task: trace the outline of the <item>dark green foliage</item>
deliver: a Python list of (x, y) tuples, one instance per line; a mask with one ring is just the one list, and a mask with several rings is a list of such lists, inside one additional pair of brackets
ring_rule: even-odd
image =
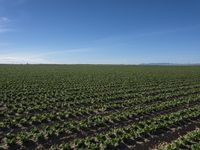
[[(21, 147), (23, 149), (36, 149), (70, 149), (132, 149), (139, 145), (145, 146), (145, 141), (152, 140), (162, 132), (167, 133), (167, 128), (182, 129), (184, 124), (188, 122), (193, 123), (192, 119), (200, 119), (200, 66), (144, 66), (122, 65), (0, 65), (0, 122), (1, 140), (0, 147), (13, 149)], [(193, 141), (184, 141), (189, 148), (197, 149), (199, 145), (198, 142), (199, 138), (191, 140)], [(158, 142), (150, 146), (154, 147), (160, 144), (158, 140)], [(145, 139), (151, 137), (153, 139)]]

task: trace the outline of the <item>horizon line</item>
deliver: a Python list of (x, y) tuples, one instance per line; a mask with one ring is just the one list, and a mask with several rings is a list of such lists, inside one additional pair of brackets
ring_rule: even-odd
[(0, 65), (128, 65), (143, 66), (200, 66), (200, 63), (136, 63), (138, 64), (134, 63), (0, 63)]

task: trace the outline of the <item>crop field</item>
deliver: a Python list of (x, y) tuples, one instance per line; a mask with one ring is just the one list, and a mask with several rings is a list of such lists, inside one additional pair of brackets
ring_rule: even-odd
[(144, 66), (122, 65), (0, 65), (0, 149), (102, 149), (106, 149), (110, 150), (115, 149), (136, 149), (140, 150), (147, 149), (200, 149), (200, 66)]

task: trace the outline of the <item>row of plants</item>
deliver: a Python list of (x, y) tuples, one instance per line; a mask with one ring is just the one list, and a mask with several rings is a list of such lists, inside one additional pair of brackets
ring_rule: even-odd
[[(199, 97), (195, 98), (195, 96), (184, 100), (183, 98), (178, 100), (175, 100), (164, 102), (158, 105), (159, 104), (154, 104), (144, 109), (142, 109), (142, 107), (135, 109), (119, 112), (114, 113), (107, 116), (102, 117), (101, 115), (92, 117), (87, 119), (76, 122), (75, 121), (71, 122), (63, 122), (62, 124), (58, 124), (50, 126), (45, 126), (41, 129), (35, 128), (29, 132), (21, 132), (17, 134), (15, 134), (15, 138), (20, 138), (21, 134), (26, 135), (28, 135), (25, 137), (29, 137), (27, 140), (29, 139), (30, 141), (30, 137), (34, 137), (36, 138), (35, 133), (39, 133), (40, 135), (41, 136), (47, 140), (54, 136), (58, 136), (61, 134), (66, 135), (64, 136), (70, 135), (75, 133), (86, 132), (86, 133), (90, 131), (90, 130), (94, 130), (95, 128), (99, 128), (100, 130), (100, 127), (104, 129), (103, 131), (110, 128), (115, 127), (116, 127), (118, 121), (119, 122), (123, 122), (128, 121), (139, 116), (145, 115), (146, 114), (164, 110), (178, 107), (179, 105), (188, 104), (193, 103), (191, 102), (199, 101)], [(96, 134), (100, 131), (96, 130), (95, 132)], [(37, 141), (37, 139), (31, 139), (34, 141)]]
[[(15, 112), (17, 112), (17, 114), (23, 114), (23, 112), (35, 112), (39, 111), (52, 109), (52, 111), (55, 107), (60, 109), (63, 106), (63, 103), (67, 103), (67, 105), (64, 105), (64, 110), (68, 105), (68, 107), (72, 107), (83, 106), (80, 104), (85, 104), (89, 105), (100, 100), (103, 102), (106, 100), (108, 101), (111, 99), (118, 99), (123, 98), (124, 93), (125, 94), (128, 96), (132, 96), (137, 94), (134, 94), (140, 92), (140, 90), (133, 90), (129, 89), (127, 92), (129, 93), (127, 95), (125, 90), (120, 90), (119, 93), (113, 92), (107, 92), (107, 94), (103, 95), (100, 94), (99, 96), (91, 93), (92, 97), (87, 97), (89, 96), (84, 97), (80, 96), (76, 101), (76, 97), (72, 96), (74, 100), (71, 102), (68, 101), (68, 97), (64, 96), (66, 95), (56, 96), (47, 98), (48, 94), (42, 96), (42, 94), (38, 93), (39, 94), (20, 96), (22, 95), (14, 94), (17, 98), (10, 98), (13, 101), (7, 101), (8, 98), (6, 98), (7, 103), (6, 102), (6, 107), (9, 108), (1, 112), (2, 114), (6, 114), (15, 116)], [(150, 87), (150, 89), (141, 89), (144, 91), (140, 95), (146, 94), (143, 96), (145, 96), (149, 93), (145, 93), (149, 90), (152, 91), (159, 93), (160, 92), (156, 91), (155, 87)], [(156, 87), (158, 90), (159, 88), (163, 89), (162, 87)], [(113, 95), (108, 95), (108, 93), (110, 93)], [(175, 84), (173, 87), (177, 87)], [(28, 107), (31, 105), (33, 107)], [(161, 92), (166, 92), (164, 91), (160, 91)], [(164, 88), (168, 88), (167, 86)], [(198, 85), (193, 85), (196, 86)], [(37, 97), (39, 96), (40, 98)]]
[[(81, 139), (76, 139), (73, 141), (68, 143), (62, 144), (61, 143), (58, 147), (62, 149), (68, 148), (69, 149), (116, 149), (120, 147), (122, 143), (123, 144), (127, 145), (127, 147), (132, 148), (134, 148), (134, 142), (132, 142), (132, 144), (128, 142), (129, 140), (133, 141), (137, 141), (137, 139), (144, 138), (147, 133), (153, 133), (156, 131), (175, 125), (180, 125), (182, 120), (189, 120), (192, 118), (199, 117), (200, 115), (200, 106), (196, 106), (196, 107), (183, 110), (173, 113), (160, 116), (144, 121), (142, 121), (136, 124), (132, 124), (125, 127), (111, 129), (109, 132), (96, 134), (95, 136), (89, 136), (85, 138)], [(52, 146), (51, 149), (53, 149), (57, 148), (57, 146)], [(126, 144), (129, 143), (130, 145)]]
[(158, 148), (158, 150), (169, 150), (186, 149), (199, 150), (200, 146), (199, 143), (200, 145), (200, 128), (198, 128), (193, 131), (192, 131), (181, 137), (180, 137), (174, 141), (170, 142), (172, 143), (166, 144), (161, 144)]
[[(180, 100), (183, 104), (184, 103), (188, 101), (188, 103), (198, 98), (198, 94), (191, 95), (192, 93), (190, 92), (200, 92), (198, 88), (197, 91), (193, 90), (185, 92), (183, 91), (176, 93), (173, 94), (175, 95), (171, 95), (170, 94), (172, 100), (169, 99), (170, 97), (165, 97), (165, 94), (161, 95), (158, 95), (160, 100), (162, 100), (162, 103), (158, 104), (157, 105), (156, 100), (159, 98), (154, 96), (144, 99), (138, 99), (127, 101), (123, 103), (111, 103), (111, 105), (105, 106), (101, 106), (101, 110), (104, 112), (107, 110), (112, 109), (112, 111), (108, 113), (104, 113), (103, 117), (109, 117), (111, 112), (113, 113), (110, 115), (114, 115), (116, 111), (116, 113), (120, 114), (122, 113), (127, 114), (127, 112), (133, 113), (133, 112), (137, 113), (137, 110), (145, 112), (149, 112), (148, 111), (150, 107), (150, 111), (152, 111), (155, 105), (156, 106), (164, 105), (166, 100), (166, 103), (171, 103), (171, 100), (172, 101), (174, 105), (178, 104)], [(71, 113), (69, 110), (52, 113), (35, 115), (34, 116), (20, 117), (10, 118), (5, 120), (0, 124), (0, 128), (9, 128), (25, 126), (30, 125), (28, 126), (33, 126), (36, 124), (40, 124), (40, 125), (49, 123), (50, 122), (54, 123), (59, 122), (69, 122), (70, 118), (75, 118), (71, 120), (80, 120), (76, 118), (80, 117), (81, 120), (83, 120), (86, 118), (87, 114), (88, 114), (89, 119), (100, 116), (102, 118), (103, 113), (97, 112), (99, 113), (94, 113), (100, 108), (87, 107), (89, 108), (83, 109), (78, 109), (71, 110)], [(91, 116), (90, 114), (95, 114)], [(144, 105), (145, 102), (147, 105)], [(183, 95), (185, 94), (186, 96)], [(176, 97), (175, 99), (173, 98)], [(124, 109), (119, 109), (122, 108)]]
[[(40, 112), (41, 113), (46, 110), (49, 114), (48, 110), (53, 110), (55, 114), (56, 112), (57, 114), (57, 110), (61, 111), (64, 110), (72, 111), (76, 110), (80, 111), (83, 107), (83, 109), (91, 103), (92, 103), (93, 109), (90, 105), (89, 107), (94, 110), (95, 108), (95, 110), (99, 108), (99, 106), (104, 107), (105, 107), (110, 104), (114, 106), (115, 102), (110, 102), (110, 100), (115, 99), (119, 99), (121, 100), (116, 102), (122, 102), (122, 105), (125, 104), (127, 99), (130, 101), (129, 99), (136, 99), (135, 102), (138, 98), (137, 97), (141, 98), (143, 97), (154, 95), (152, 96), (156, 95), (159, 99), (159, 96), (162, 95), (158, 93), (163, 93), (171, 95), (171, 91), (175, 92), (182, 91), (187, 91), (191, 89), (195, 89), (194, 90), (200, 86), (196, 85), (195, 85), (193, 86), (180, 87), (180, 89), (176, 89), (174, 88), (157, 90), (152, 93), (153, 92), (146, 92), (145, 95), (142, 95), (142, 93), (138, 94), (132, 93), (127, 94), (121, 94), (120, 96), (116, 95), (111, 97), (110, 96), (104, 97), (102, 98), (106, 100), (98, 100), (102, 102), (97, 103), (99, 104), (95, 103), (96, 99), (91, 100), (89, 103), (86, 103), (86, 100), (84, 100), (77, 102), (58, 101), (55, 105), (53, 105), (49, 104), (53, 101), (49, 100), (48, 102), (45, 101), (38, 103), (34, 101), (29, 102), (28, 100), (26, 103), (27, 104), (21, 103), (17, 104), (19, 105), (14, 105), (10, 104), (7, 109), (9, 112), (2, 111), (0, 115), (11, 119), (16, 117), (15, 113), (16, 114), (18, 114), (17, 118), (19, 118), (19, 116), (27, 118), (30, 116), (32, 116), (32, 112), (31, 115), (29, 112), (34, 110), (39, 113)], [(22, 111), (22, 113), (26, 112), (25, 115), (20, 115)], [(84, 110), (83, 111), (87, 112), (90, 110)], [(33, 107), (28, 107), (31, 105)], [(122, 95), (123, 95), (125, 96), (123, 97)], [(81, 104), (82, 108), (80, 106)], [(150, 95), (148, 96), (149, 93)], [(108, 102), (105, 101), (107, 100)]]

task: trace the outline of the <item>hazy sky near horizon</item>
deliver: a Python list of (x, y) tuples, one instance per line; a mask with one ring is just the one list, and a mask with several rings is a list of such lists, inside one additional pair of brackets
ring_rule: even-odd
[(0, 63), (76, 63), (84, 64), (88, 63), (101, 64), (127, 64), (150, 63), (200, 63), (200, 0), (0, 0)]

